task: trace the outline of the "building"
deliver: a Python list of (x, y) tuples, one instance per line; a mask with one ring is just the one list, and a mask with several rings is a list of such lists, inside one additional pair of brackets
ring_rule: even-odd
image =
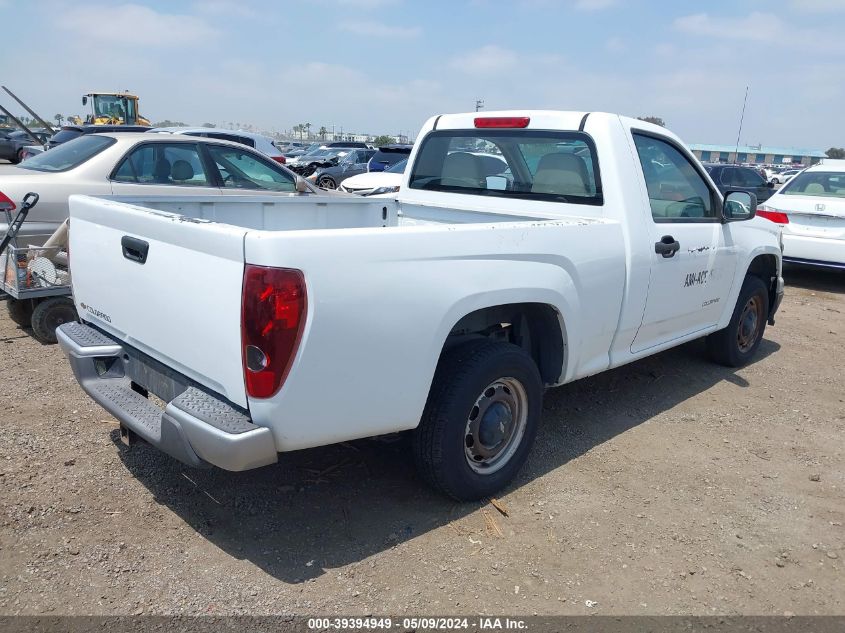
[(701, 162), (728, 163), (744, 163), (773, 165), (792, 164), (814, 165), (827, 156), (825, 152), (817, 149), (773, 147), (758, 145), (754, 146), (740, 145), (738, 148), (734, 145), (690, 144), (690, 148), (694, 154)]

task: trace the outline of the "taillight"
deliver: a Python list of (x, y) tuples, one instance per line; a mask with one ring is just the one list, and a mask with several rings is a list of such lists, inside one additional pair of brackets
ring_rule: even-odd
[(282, 155), (278, 155), (280, 156), (275, 156), (271, 157), (272, 159), (281, 164), (285, 164), (286, 162), (286, 158)]
[(15, 203), (5, 194), (0, 190), (0, 211), (6, 210), (13, 211), (16, 207)]
[(530, 117), (475, 117), (474, 122), (475, 128), (523, 128), (527, 127), (530, 121)]
[(773, 209), (766, 206), (759, 206), (755, 214), (764, 218), (781, 225), (789, 224), (789, 219), (787, 214)]
[(242, 357), (246, 389), (249, 396), (256, 398), (268, 398), (277, 393), (286, 379), (297, 350), (305, 322), (307, 293), (303, 273), (298, 270), (257, 266), (248, 264), (245, 268), (243, 287), (241, 324), (242, 330)]

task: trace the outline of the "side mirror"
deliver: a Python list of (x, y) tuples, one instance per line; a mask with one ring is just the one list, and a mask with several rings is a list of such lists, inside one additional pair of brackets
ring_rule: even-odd
[(88, 98), (87, 96), (83, 96), (82, 99), (82, 105), (84, 106), (87, 104)]
[(310, 188), (308, 186), (306, 182), (301, 176), (297, 176), (295, 183), (295, 189), (297, 193), (306, 193), (310, 192)]
[(767, 183), (767, 187), (770, 188), (774, 188), (774, 183), (770, 181), (768, 182)]
[(726, 192), (722, 212), (722, 219), (723, 223), (749, 220), (756, 216), (757, 203), (757, 199), (755, 194), (744, 191), (736, 190), (730, 190)]

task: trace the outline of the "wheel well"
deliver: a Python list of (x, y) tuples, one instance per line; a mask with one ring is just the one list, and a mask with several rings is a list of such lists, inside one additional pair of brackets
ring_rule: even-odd
[(769, 306), (773, 305), (777, 288), (777, 258), (773, 255), (758, 255), (751, 263), (747, 271), (747, 275), (755, 276), (761, 279), (766, 285), (769, 290)]
[(558, 311), (550, 305), (535, 303), (522, 303), (494, 306), (481, 309), (464, 316), (451, 330), (444, 346), (444, 350), (471, 338), (483, 337), (507, 341), (524, 349), (535, 361), (545, 384), (556, 384), (562, 375), (565, 347), (564, 338)]

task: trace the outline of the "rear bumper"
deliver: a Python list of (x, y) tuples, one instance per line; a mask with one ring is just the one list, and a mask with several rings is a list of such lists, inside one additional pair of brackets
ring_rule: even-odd
[(790, 263), (796, 263), (831, 268), (845, 269), (845, 240), (829, 238), (795, 235), (783, 232), (783, 261)]
[[(211, 464), (230, 471), (242, 471), (277, 462), (277, 453), (270, 429), (252, 424), (247, 413), (222, 399), (199, 388), (184, 377), (162, 368), (132, 348), (109, 337), (98, 330), (80, 323), (66, 323), (57, 329), (58, 342), (68, 358), (76, 379), (88, 395), (116, 418), (122, 426), (130, 430), (150, 444), (186, 464), (193, 466)], [(172, 397), (163, 409), (134, 389), (133, 384), (161, 396)]]

